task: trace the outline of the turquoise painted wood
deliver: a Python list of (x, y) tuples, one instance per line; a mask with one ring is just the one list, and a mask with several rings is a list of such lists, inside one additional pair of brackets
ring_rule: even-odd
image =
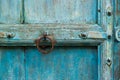
[[(114, 60), (119, 61), (119, 57), (117, 58), (115, 57), (119, 52), (115, 52), (117, 46), (114, 47), (115, 56), (114, 56), (113, 51), (114, 42), (115, 38), (114, 33), (114, 28), (113, 28), (117, 21), (116, 21), (119, 16), (115, 16), (116, 5), (116, 1), (112, 0), (0, 0), (0, 57), (0, 80), (119, 80), (118, 73), (119, 75), (119, 70), (117, 71), (115, 70), (119, 69), (119, 63), (115, 63)], [(46, 32), (50, 36), (54, 37), (55, 41), (55, 47), (52, 52), (48, 54), (44, 54), (40, 53), (36, 47), (35, 39), (36, 40)], [(50, 45), (50, 43), (46, 41), (45, 45)], [(42, 45), (44, 44), (40, 44), (40, 46)]]
[(38, 50), (34, 47), (29, 47), (25, 48), (25, 61), (26, 63), (25, 68), (26, 80), (97, 80), (98, 78), (98, 74), (97, 76), (98, 70), (97, 71), (98, 64), (98, 59), (97, 48), (95, 47), (62, 47), (56, 47), (54, 51), (47, 55), (42, 54), (38, 52)]
[(0, 80), (25, 80), (25, 75), (24, 60), (24, 49), (20, 47), (14, 48), (16, 47), (0, 47)]
[(25, 9), (24, 13), (25, 19), (25, 23), (66, 23), (64, 24), (69, 23), (75, 23), (73, 24), (80, 23), (96, 23), (97, 17), (97, 12), (96, 14), (97, 6), (97, 0), (88, 0), (90, 1), (86, 0), (25, 0), (24, 5), (25, 3)]
[(16, 0), (18, 1), (14, 0), (0, 0), (0, 23), (3, 24), (1, 23), (5, 23), (9, 24), (7, 23), (11, 24), (9, 23), (15, 24), (16, 23), (20, 23), (21, 19), (20, 21), (22, 13), (21, 11), (22, 9), (21, 10), (22, 6), (22, 0)]

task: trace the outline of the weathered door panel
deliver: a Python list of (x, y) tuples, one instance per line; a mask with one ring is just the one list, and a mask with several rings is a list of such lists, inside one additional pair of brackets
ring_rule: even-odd
[(24, 10), (25, 23), (66, 23), (64, 24), (69, 23), (96, 23), (97, 21), (97, 0), (25, 0), (24, 2), (25, 12)]
[(39, 51), (34, 47), (27, 47), (29, 48), (25, 48), (25, 61), (26, 63), (25, 67), (26, 75), (26, 80), (97, 80), (98, 78), (98, 56), (97, 47), (56, 47), (52, 53), (46, 55), (44, 54), (39, 53)]
[(5, 24), (10, 23), (8, 24), (13, 23), (11, 24), (20, 23), (21, 22), (22, 10), (22, 0), (0, 0), (0, 23), (7, 23)]
[(0, 80), (25, 80), (25, 76), (24, 63), (24, 49), (20, 47), (14, 48), (16, 47), (0, 47)]
[[(113, 42), (113, 0), (16, 0), (18, 1), (13, 0), (9, 1), (10, 0), (1, 0), (0, 6), (1, 15), (0, 18), (0, 25), (0, 46), (16, 46), (16, 48), (12, 47), (7, 48), (3, 47), (0, 48), (0, 68), (5, 67), (0, 73), (1, 80), (6, 80), (4, 79), (13, 80), (40, 80), (38, 79), (45, 80), (113, 80)], [(43, 54), (37, 50), (36, 45), (36, 40), (43, 35), (45, 33), (55, 38), (55, 47), (51, 53), (47, 54)], [(4, 5), (7, 4), (6, 9), (2, 5)], [(9, 75), (5, 79), (4, 75)], [(49, 42), (44, 45), (50, 45)], [(18, 46), (26, 46), (22, 48)], [(4, 66), (7, 64), (9, 66)], [(40, 44), (40, 46), (42, 45), (44, 44)], [(8, 68), (8, 73), (7, 71)], [(6, 74), (5, 73), (6, 70)]]

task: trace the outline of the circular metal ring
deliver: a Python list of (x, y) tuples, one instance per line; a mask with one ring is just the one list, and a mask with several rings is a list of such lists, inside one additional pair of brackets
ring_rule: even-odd
[(115, 34), (117, 40), (120, 41), (119, 35), (120, 29), (118, 29)]
[[(43, 37), (39, 37), (36, 41), (36, 46), (38, 50), (44, 54), (48, 54), (50, 52), (54, 49), (54, 46), (55, 42), (51, 36), (41, 36)], [(39, 45), (41, 44), (41, 40), (45, 38), (49, 40), (50, 40), (51, 46), (50, 50), (43, 50), (42, 47), (41, 49)]]

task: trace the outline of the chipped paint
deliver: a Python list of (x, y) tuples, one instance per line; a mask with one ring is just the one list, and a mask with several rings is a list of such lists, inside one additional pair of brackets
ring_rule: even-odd
[(4, 38), (6, 35), (6, 33), (2, 32), (0, 32), (0, 38)]

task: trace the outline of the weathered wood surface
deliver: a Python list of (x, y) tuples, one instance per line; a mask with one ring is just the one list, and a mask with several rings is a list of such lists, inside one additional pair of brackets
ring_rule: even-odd
[(114, 5), (115, 9), (115, 27), (119, 25), (120, 25), (120, 0), (115, 0), (115, 7)]
[(114, 65), (113, 60), (113, 51), (114, 41), (113, 28), (114, 24), (113, 23), (113, 15), (114, 17), (113, 12), (114, 7), (113, 6), (113, 1), (115, 0), (102, 0), (101, 3), (102, 3), (101, 8), (102, 6), (102, 13), (101, 22), (101, 26), (104, 26), (105, 31), (106, 31), (108, 36), (107, 40), (102, 43), (101, 46), (101, 51), (102, 49), (101, 54), (101, 70), (102, 70), (101, 74), (102, 78), (101, 76), (100, 80), (114, 80), (113, 76), (114, 78), (113, 69), (113, 63)]
[(24, 17), (25, 19), (25, 23), (96, 23), (97, 21), (97, 12), (96, 14), (97, 6), (97, 0), (26, 0), (24, 1), (25, 7)]
[[(1, 10), (0, 17), (0, 23), (6, 23), (4, 24), (0, 24), (0, 36), (2, 36), (0, 39), (0, 46), (12, 46), (14, 42), (17, 46), (29, 46), (33, 46), (34, 40), (40, 36), (43, 32), (48, 32), (49, 34), (54, 33), (55, 38), (59, 42), (58, 46), (62, 43), (70, 43), (69, 47), (65, 48), (65, 45), (62, 45), (63, 47), (55, 47), (55, 49), (52, 53), (47, 55), (39, 54), (38, 50), (36, 48), (32, 47), (28, 47), (24, 49), (18, 48), (20, 47), (13, 48), (7, 47), (9, 48), (2, 47), (0, 51), (0, 67), (4, 70), (0, 71), (1, 80), (2, 80), (6, 75), (8, 80), (14, 80), (18, 79), (22, 80), (26, 79), (29, 80), (38, 79), (42, 79), (44, 80), (49, 78), (52, 80), (58, 78), (57, 80), (65, 79), (72, 80), (77, 80), (81, 79), (86, 80), (113, 80), (113, 51), (112, 53), (114, 40), (113, 33), (113, 2), (114, 0), (83, 0), (16, 0), (18, 1), (13, 0), (9, 1), (10, 0), (1, 0), (0, 3), (0, 12)], [(88, 38), (86, 39), (82, 39), (82, 38), (78, 36), (81, 34), (81, 30), (83, 32), (87, 32), (88, 34)], [(96, 48), (92, 46), (93, 48), (83, 47), (74, 47), (80, 45), (84, 46), (86, 45), (91, 46), (90, 44), (94, 44), (99, 47), (97, 48)], [(8, 38), (9, 33), (15, 34), (13, 38)], [(118, 19), (116, 24), (119, 24), (119, 14), (118, 14), (115, 19)], [(15, 66), (19, 67), (17, 72), (14, 68)], [(6, 69), (11, 70), (5, 74)], [(27, 23), (25, 24), (15, 24), (17, 23)], [(6, 68), (3, 68), (5, 64), (9, 65), (4, 67)], [(21, 56), (18, 61), (18, 56)], [(16, 62), (21, 64), (19, 64), (15, 65)], [(118, 57), (117, 59), (114, 59), (119, 61)], [(116, 69), (116, 65), (114, 69), (115, 71)], [(118, 77), (114, 79), (118, 79), (120, 77)], [(21, 76), (18, 75), (20, 72)], [(11, 23), (9, 24), (7, 26), (7, 23)], [(16, 73), (16, 76), (13, 75)], [(119, 0), (115, 1), (119, 2)], [(39, 23), (39, 24), (35, 24), (35, 23)], [(98, 44), (103, 43), (100, 45)], [(13, 66), (10, 65), (13, 64)], [(48, 24), (51, 23), (53, 24)], [(118, 53), (117, 51), (116, 54)], [(42, 75), (45, 74), (47, 75)]]
[(119, 80), (120, 78), (120, 43), (116, 42), (114, 48), (114, 80)]
[(4, 24), (2, 23), (9, 24), (7, 23), (11, 24), (20, 23), (21, 22), (22, 10), (22, 0), (0, 0), (0, 23)]
[[(10, 25), (2, 24), (4, 25), (0, 25), (0, 44), (3, 46), (33, 46), (35, 45), (35, 41), (38, 37), (42, 36), (46, 31), (48, 33), (46, 34), (53, 36), (56, 42), (56, 44), (67, 44), (74, 43), (79, 44), (77, 43), (82, 43), (83, 46), (84, 43), (88, 43), (97, 45), (99, 44), (107, 38), (107, 35), (99, 25), (95, 24), (23, 24), (19, 25), (21, 24)], [(82, 39), (84, 38), (80, 35), (82, 34), (85, 33), (86, 35), (86, 39)], [(13, 34), (13, 38), (9, 38), (10, 33), (12, 36)]]
[(13, 47), (0, 47), (0, 80), (25, 80), (25, 74), (24, 63), (25, 65), (24, 60), (24, 48), (18, 47), (17, 48)]
[[(116, 40), (115, 38), (114, 51), (114, 80), (119, 80), (120, 78), (120, 41), (119, 43), (120, 39), (120, 35), (118, 33), (120, 32), (118, 31), (119, 32), (114, 34), (117, 36), (115, 36)], [(115, 32), (117, 32), (118, 29), (119, 31), (120, 27), (120, 0), (115, 0), (115, 22), (114, 26), (115, 28)]]
[(98, 78), (98, 60), (97, 47), (56, 47), (51, 53), (46, 55), (39, 53), (37, 49), (33, 47), (28, 47), (26, 48), (25, 49), (25, 58), (26, 66), (25, 64), (26, 74), (26, 80), (97, 80)]

